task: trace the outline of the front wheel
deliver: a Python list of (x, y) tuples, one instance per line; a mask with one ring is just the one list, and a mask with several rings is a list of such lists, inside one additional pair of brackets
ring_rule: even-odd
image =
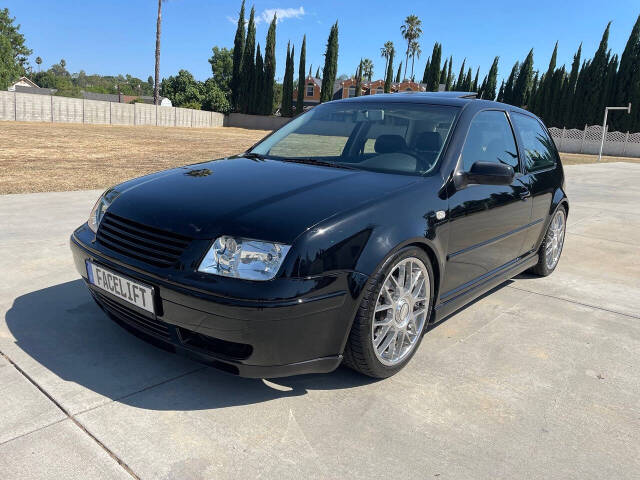
[(553, 216), (539, 250), (539, 262), (531, 270), (531, 272), (540, 276), (548, 276), (554, 271), (559, 261), (562, 251), (564, 243), (566, 228), (566, 211), (564, 207), (560, 205)]
[(386, 261), (367, 283), (365, 293), (353, 324), (345, 350), (344, 359), (346, 365), (359, 372), (375, 378), (386, 378), (398, 372), (407, 364), (417, 349), (430, 316), (433, 300), (433, 270), (429, 259), (423, 250), (416, 247), (409, 247), (401, 250)]

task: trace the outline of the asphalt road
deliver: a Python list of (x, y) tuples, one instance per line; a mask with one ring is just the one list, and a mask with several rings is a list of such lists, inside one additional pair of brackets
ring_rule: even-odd
[(251, 478), (310, 479), (362, 478), (453, 479), (535, 478), (546, 479), (637, 478), (640, 474), (640, 164), (617, 163), (566, 167), (571, 205), (564, 253), (556, 273), (544, 279), (521, 276), (504, 284), (428, 333), (410, 365), (398, 375), (384, 381), (372, 381), (343, 368), (331, 374), (262, 381), (232, 377), (150, 346), (110, 322), (91, 300), (72, 265), (67, 238), (74, 227), (84, 221), (99, 192), (91, 191), (0, 196), (0, 476), (7, 479), (40, 478), (247, 479)]

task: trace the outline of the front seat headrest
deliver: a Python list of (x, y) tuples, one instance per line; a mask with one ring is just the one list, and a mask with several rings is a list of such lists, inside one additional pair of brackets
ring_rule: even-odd
[(440, 150), (442, 142), (440, 133), (436, 132), (422, 132), (417, 137), (415, 145), (415, 149), (419, 151), (432, 151), (436, 152)]
[(406, 140), (400, 135), (387, 134), (378, 136), (375, 142), (374, 148), (375, 152), (380, 154), (402, 152), (407, 150)]

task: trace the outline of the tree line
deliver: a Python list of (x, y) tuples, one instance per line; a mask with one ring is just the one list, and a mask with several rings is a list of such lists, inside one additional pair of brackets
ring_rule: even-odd
[[(495, 56), (487, 72), (480, 81), (480, 67), (472, 68), (464, 58), (459, 68), (454, 69), (453, 56), (444, 57), (442, 44), (436, 41), (426, 62), (420, 83), (426, 91), (449, 90), (477, 92), (480, 98), (493, 99), (528, 109), (541, 117), (548, 125), (581, 128), (585, 125), (600, 124), (604, 106), (634, 104), (630, 115), (618, 112), (611, 117), (611, 127), (624, 131), (640, 131), (640, 19), (639, 15), (621, 55), (612, 53), (608, 46), (610, 22), (606, 27), (597, 50), (591, 58), (583, 58), (582, 44), (577, 48), (570, 67), (557, 65), (557, 41), (547, 68), (539, 71), (534, 65), (534, 49), (530, 50), (524, 60), (516, 62), (498, 88), (499, 56)], [(306, 74), (306, 35), (299, 48), (296, 80), (296, 45), (288, 44), (282, 85), (275, 81), (276, 61), (275, 54), (277, 17), (273, 18), (268, 29), (264, 49), (256, 41), (255, 7), (250, 8), (249, 20), (245, 22), (245, 0), (240, 8), (233, 49), (214, 47), (209, 61), (213, 75), (203, 82), (196, 80), (186, 69), (161, 81), (158, 91), (178, 106), (228, 112), (232, 111), (255, 114), (271, 114), (279, 108), (282, 115), (289, 116), (302, 112)], [(104, 93), (122, 93), (126, 95), (151, 95), (155, 83), (151, 76), (145, 81), (128, 75), (112, 76), (88, 75), (82, 72), (71, 74), (66, 70), (64, 59), (44, 71), (40, 71), (41, 59), (36, 57), (37, 72), (29, 65), (28, 57), (32, 54), (7, 8), (0, 10), (0, 89), (4, 89), (22, 75), (27, 75), (40, 86), (58, 89), (58, 95), (80, 96), (82, 90)], [(422, 21), (414, 14), (407, 16), (399, 29), (406, 44), (399, 54), (391, 41), (385, 42), (379, 54), (385, 60), (384, 77), (384, 92), (392, 91), (394, 82), (416, 81), (416, 62), (421, 56)], [(331, 100), (335, 84), (349, 77), (345, 75), (336, 76), (339, 49), (337, 20), (331, 27), (327, 40), (322, 71), (319, 66), (314, 76), (322, 78), (320, 102)], [(355, 68), (356, 95), (360, 94), (364, 80), (371, 81), (374, 73), (373, 60), (364, 57)], [(293, 94), (296, 84), (300, 86), (294, 107)]]

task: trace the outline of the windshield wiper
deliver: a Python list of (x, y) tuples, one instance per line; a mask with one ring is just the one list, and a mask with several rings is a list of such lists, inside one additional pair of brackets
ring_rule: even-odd
[(245, 157), (246, 158), (253, 159), (257, 159), (262, 160), (267, 159), (267, 155), (266, 157), (265, 155), (253, 152), (246, 152), (241, 155)]
[(274, 159), (288, 162), (322, 166), (352, 170), (358, 170), (358, 168), (353, 166), (348, 165), (341, 163), (332, 162), (303, 157), (278, 157)]

